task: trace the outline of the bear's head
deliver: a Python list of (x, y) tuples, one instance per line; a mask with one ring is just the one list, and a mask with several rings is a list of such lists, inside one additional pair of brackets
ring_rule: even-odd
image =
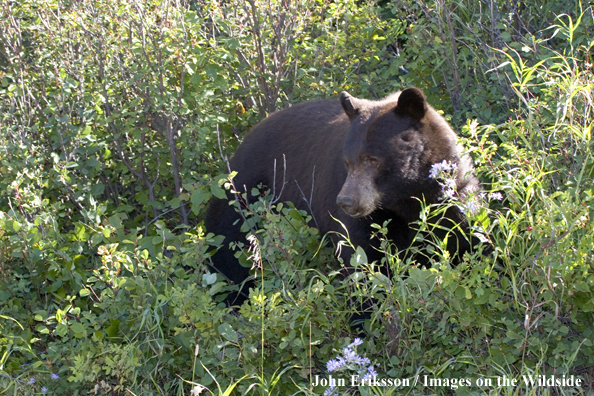
[(336, 201), (338, 205), (349, 215), (356, 218), (368, 216), (377, 210), (386, 210), (406, 218), (414, 219), (419, 213), (411, 213), (411, 208), (417, 206), (415, 197), (424, 199), (429, 203), (436, 203), (441, 195), (441, 187), (437, 182), (429, 177), (431, 166), (444, 160), (450, 161), (458, 165), (457, 180), (458, 193), (463, 194), (475, 185), (471, 162), (468, 158), (461, 159), (456, 135), (444, 118), (440, 115), (428, 104), (422, 91), (416, 88), (410, 88), (396, 93), (380, 101), (372, 101), (356, 98), (345, 92), (340, 93), (340, 102), (351, 122), (351, 127), (346, 138), (344, 148), (344, 159), (348, 174)]

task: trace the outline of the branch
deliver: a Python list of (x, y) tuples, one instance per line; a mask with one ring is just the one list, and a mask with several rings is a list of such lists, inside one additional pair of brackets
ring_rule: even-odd
[[(140, 172), (134, 168), (124, 152), (120, 139), (120, 134), (113, 121), (108, 121), (108, 124), (112, 131), (118, 155), (124, 164), (133, 175), (133, 176), (142, 181), (149, 191), (149, 204), (152, 208), (153, 213), (153, 217), (157, 217), (157, 211), (151, 204), (154, 200), (154, 186), (148, 179), (144, 170), (143, 164), (141, 164)], [(101, 82), (101, 87), (105, 102), (106, 116), (108, 118), (112, 118), (112, 108), (106, 88), (104, 63), (104, 59), (99, 51), (104, 48), (102, 39), (99, 39), (98, 49), (96, 53), (97, 60), (99, 67), (99, 75)]]

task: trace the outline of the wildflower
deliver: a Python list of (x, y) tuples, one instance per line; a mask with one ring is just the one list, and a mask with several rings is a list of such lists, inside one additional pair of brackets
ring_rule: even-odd
[(443, 194), (441, 199), (452, 198), (455, 196), (455, 189), (451, 188), (445, 188), (443, 189), (442, 190), (442, 194)]
[(328, 396), (332, 395), (332, 394), (336, 388), (336, 386), (332, 385), (325, 390), (324, 395), (324, 396)]
[(50, 376), (50, 377), (52, 380), (56, 380), (59, 379), (59, 375), (55, 373), (52, 373)]
[(343, 353), (344, 359), (348, 362), (355, 362), (356, 358), (358, 358), (358, 357), (357, 353), (353, 350), (347, 347), (343, 349)]
[(433, 164), (429, 174), (429, 178), (435, 179), (442, 178), (444, 174), (451, 172), (457, 169), (457, 165), (450, 162), (451, 161), (443, 160), (442, 162)]
[(373, 377), (370, 373), (366, 373), (362, 378), (361, 376), (361, 384), (370, 383), (373, 378)]
[(378, 375), (373, 366), (374, 365), (369, 365), (371, 366), (367, 367), (367, 373), (362, 377), (362, 381), (365, 382), (371, 381), (374, 377)]
[(470, 214), (476, 214), (479, 210), (480, 206), (476, 200), (471, 200), (466, 203), (466, 207), (468, 210)]
[[(342, 354), (335, 359), (327, 361), (327, 371), (330, 372), (347, 370), (352, 372), (356, 372), (363, 382), (370, 382), (374, 377), (378, 375), (373, 366), (369, 358), (359, 356), (356, 351), (356, 347), (363, 344), (363, 341), (359, 338), (355, 338), (352, 343), (342, 349)], [(338, 396), (338, 393), (335, 393), (336, 387), (335, 385), (330, 385), (324, 393), (324, 396)]]
[(442, 200), (454, 198), (456, 191), (457, 186), (456, 184), (455, 173), (457, 169), (457, 165), (446, 160), (442, 161), (443, 162), (433, 164), (429, 173), (429, 178), (434, 179), (441, 185), (442, 191), (442, 196), (438, 199)]
[(191, 396), (197, 396), (201, 394), (204, 389), (207, 389), (203, 386), (198, 384), (190, 391)]
[(31, 385), (35, 384), (36, 380), (35, 377), (31, 377), (28, 382), (28, 383), (26, 384)]
[(336, 371), (339, 369), (346, 363), (344, 359), (339, 357), (335, 360), (331, 360), (327, 362), (327, 371), (330, 372)]
[(44, 385), (41, 389), (41, 393), (43, 394), (47, 394), (48, 390)]
[(493, 200), (501, 201), (503, 198), (502, 194), (498, 192), (493, 192), (495, 193), (491, 193), (489, 196), (490, 199)]
[(356, 356), (354, 360), (354, 363), (358, 365), (365, 366), (369, 364), (370, 364), (370, 360), (368, 358), (364, 357)]

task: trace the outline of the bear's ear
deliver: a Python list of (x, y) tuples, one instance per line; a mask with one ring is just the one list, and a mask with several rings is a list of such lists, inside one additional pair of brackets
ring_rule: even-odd
[(425, 115), (427, 110), (427, 103), (423, 92), (417, 88), (414, 87), (403, 90), (399, 97), (395, 112), (402, 116), (408, 116), (418, 121), (422, 119)]
[(351, 120), (359, 114), (359, 109), (360, 105), (358, 99), (352, 96), (348, 92), (344, 91), (340, 93), (340, 101), (342, 106), (344, 110), (347, 115)]

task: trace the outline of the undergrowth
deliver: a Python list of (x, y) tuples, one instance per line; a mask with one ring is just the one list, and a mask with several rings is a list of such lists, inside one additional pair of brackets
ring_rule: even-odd
[[(134, 394), (138, 395), (255, 394), (284, 395), (354, 394), (575, 395), (594, 391), (593, 152), (592, 7), (564, 2), (429, 1), (355, 2), (159, 1), (139, 2), (38, 0), (3, 4), (0, 21), (0, 392), (8, 394)], [(360, 247), (349, 264), (335, 259), (335, 247), (309, 223), (309, 216), (287, 203), (273, 203), (264, 195), (245, 214), (257, 234), (237, 253), (243, 264), (254, 268), (255, 287), (242, 307), (227, 307), (222, 299), (233, 288), (210, 271), (207, 264), (222, 238), (205, 232), (201, 219), (210, 197), (225, 197), (225, 161), (247, 130), (269, 112), (295, 102), (336, 95), (342, 90), (373, 99), (412, 84), (420, 87), (458, 130), (465, 149), (473, 158), (484, 189), (468, 201), (425, 207), (416, 225), (433, 266), (419, 269), (411, 255), (398, 254), (388, 240), (382, 240), (383, 263), (369, 263)], [(449, 205), (459, 205), (466, 213), (471, 235), (483, 242), (454, 268), (442, 242), (431, 237), (431, 217)], [(331, 384), (325, 380), (375, 373), (380, 384)], [(351, 325), (357, 300), (371, 312), (366, 322)], [(581, 380), (581, 385), (537, 386), (551, 378)], [(384, 238), (385, 224), (378, 224), (375, 237)]]

